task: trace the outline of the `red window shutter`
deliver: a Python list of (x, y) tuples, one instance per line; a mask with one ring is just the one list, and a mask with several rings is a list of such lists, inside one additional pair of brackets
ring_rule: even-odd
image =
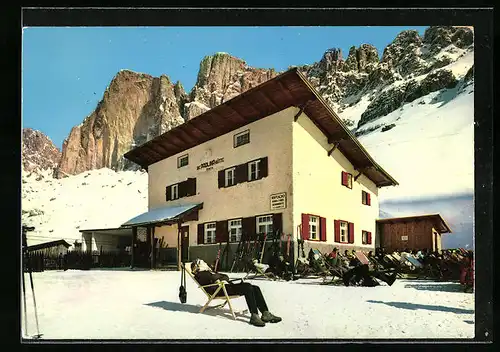
[(228, 241), (228, 235), (229, 237), (228, 230), (228, 222), (226, 221), (219, 221), (217, 222), (216, 223), (216, 241), (217, 243), (226, 242)]
[(309, 215), (307, 214), (302, 214), (302, 239), (304, 240), (308, 240), (309, 238)]
[(354, 223), (348, 223), (348, 243), (354, 243)]
[(273, 215), (273, 230), (274, 234), (278, 234), (282, 232), (283, 231), (282, 228), (283, 228), (282, 223), (282, 213), (276, 213), (274, 214)]
[(371, 232), (368, 232), (367, 235), (367, 244), (371, 244), (372, 242), (371, 236)]
[(320, 217), (320, 241), (326, 241), (326, 218), (322, 217)]
[(218, 188), (224, 188), (225, 186), (225, 171), (223, 170), (219, 171), (218, 172)]
[(204, 242), (204, 224), (198, 224), (197, 239), (197, 244), (203, 244)]
[(371, 202), (370, 193), (367, 193), (367, 205), (371, 205)]
[(342, 175), (341, 179), (342, 181), (342, 185), (347, 186), (347, 173), (343, 171), (342, 170)]
[(334, 220), (334, 241), (340, 243), (340, 221), (338, 220)]
[(268, 176), (268, 157), (264, 157), (260, 159), (260, 166), (259, 164), (260, 169), (259, 174), (260, 172), (259, 179)]
[(167, 186), (166, 189), (166, 201), (170, 201), (171, 199), (171, 186)]

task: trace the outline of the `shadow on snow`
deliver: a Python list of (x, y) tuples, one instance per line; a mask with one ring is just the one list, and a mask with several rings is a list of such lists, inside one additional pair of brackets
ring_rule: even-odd
[[(202, 307), (198, 305), (186, 304), (188, 303), (183, 304), (175, 302), (165, 301), (157, 301), (159, 302), (146, 303), (145, 305), (147, 306), (165, 309), (165, 310), (170, 311), (174, 311), (190, 313), (201, 314), (199, 312)], [(211, 316), (220, 317), (222, 316), (227, 318), (233, 320), (233, 318), (229, 310), (224, 308), (207, 308), (202, 314)], [(235, 312), (236, 320), (248, 323), (248, 319), (244, 313)]]
[(474, 310), (465, 309), (449, 307), (433, 305), (418, 304), (403, 302), (387, 302), (371, 300), (367, 300), (367, 302), (372, 303), (378, 303), (383, 304), (397, 308), (413, 310), (422, 309), (426, 310), (437, 311), (450, 312), (458, 314), (474, 314)]

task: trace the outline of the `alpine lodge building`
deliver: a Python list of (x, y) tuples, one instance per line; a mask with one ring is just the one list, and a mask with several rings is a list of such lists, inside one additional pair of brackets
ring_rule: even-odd
[(189, 261), (198, 257), (211, 264), (215, 259), (220, 243), (226, 245), (229, 241), (229, 262), (234, 254), (242, 236), (252, 236), (256, 234), (279, 234), (283, 240), (290, 237), (292, 261), (298, 257), (298, 238), (304, 239), (304, 249), (315, 248), (325, 253), (333, 248), (375, 250), (376, 221), (379, 215), (379, 188), (398, 184), (367, 152), (338, 116), (295, 67), (239, 95), (126, 153), (124, 157), (148, 171), (148, 211), (126, 222), (121, 228), (132, 229), (132, 249), (139, 231), (147, 233), (153, 243), (160, 239), (170, 247), (177, 248), (177, 261)]

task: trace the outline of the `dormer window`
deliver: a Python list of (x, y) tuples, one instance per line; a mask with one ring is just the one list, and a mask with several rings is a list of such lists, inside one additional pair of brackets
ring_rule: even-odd
[(234, 138), (234, 148), (235, 148), (248, 143), (250, 142), (250, 139), (249, 130), (246, 130), (235, 135)]

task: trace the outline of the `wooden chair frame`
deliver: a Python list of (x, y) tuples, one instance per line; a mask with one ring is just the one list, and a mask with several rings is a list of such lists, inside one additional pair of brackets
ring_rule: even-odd
[[(184, 268), (188, 274), (207, 297), (209, 299), (204, 306), (200, 309), (199, 313), (203, 313), (206, 309), (219, 308), (223, 308), (227, 304), (232, 315), (236, 321), (236, 313), (242, 313), (248, 310), (244, 310), (241, 312), (235, 312), (231, 304), (231, 299), (235, 299), (243, 296), (241, 295), (228, 295), (226, 288), (227, 283), (219, 280), (218, 279), (216, 283), (207, 285), (200, 285), (191, 271), (191, 262), (184, 263)], [(213, 306), (208, 305), (214, 300), (224, 300), (224, 302), (220, 304)], [(211, 287), (216, 286), (217, 288), (213, 294), (208, 293), (206, 290), (207, 287)], [(216, 296), (221, 290), (224, 292), (224, 296)]]

